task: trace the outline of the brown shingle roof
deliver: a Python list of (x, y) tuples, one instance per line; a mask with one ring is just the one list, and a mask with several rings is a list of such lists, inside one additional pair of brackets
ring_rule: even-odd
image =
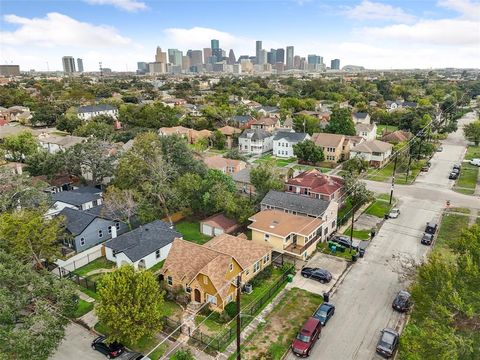
[(344, 141), (345, 141), (345, 135), (334, 134), (324, 133), (314, 133), (311, 138), (311, 139), (317, 146), (328, 147), (340, 147), (342, 146)]
[(219, 213), (201, 221), (200, 223), (210, 225), (210, 226), (223, 229), (226, 233), (229, 233), (233, 231), (240, 226), (239, 225), (234, 219), (227, 218), (223, 213)]
[(206, 164), (208, 168), (214, 169), (218, 169), (220, 170), (225, 168), (228, 166), (236, 167), (243, 164), (243, 169), (246, 165), (245, 161), (237, 160), (236, 160), (224, 158), (220, 156), (215, 156), (211, 157), (208, 157), (204, 159), (204, 163)]
[(323, 220), (316, 218), (307, 217), (295, 215), (276, 210), (265, 210), (256, 214), (248, 219), (253, 222), (247, 227), (249, 228), (276, 235), (284, 238), (285, 237), (292, 233), (308, 236), (323, 223)]
[(354, 147), (351, 151), (354, 152), (370, 153), (377, 152), (382, 153), (387, 152), (387, 151), (392, 149), (392, 144), (377, 140), (372, 140), (374, 141), (369, 141), (361, 143)]
[(258, 125), (273, 126), (277, 124), (278, 120), (277, 118), (269, 117), (263, 117), (259, 119), (252, 122), (252, 125)]
[(241, 133), (242, 131), (243, 130), (230, 126), (225, 126), (223, 127), (218, 129), (223, 135), (230, 136), (234, 134)]
[(409, 140), (412, 136), (412, 135), (409, 131), (396, 130), (396, 131), (389, 133), (388, 133), (383, 136), (382, 136), (381, 140), (387, 142), (396, 143), (403, 142)]

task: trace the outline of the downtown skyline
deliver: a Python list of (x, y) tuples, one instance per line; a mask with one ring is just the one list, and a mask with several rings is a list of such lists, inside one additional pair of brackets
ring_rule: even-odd
[(304, 57), (315, 54), (323, 57), (328, 67), (331, 59), (341, 58), (341, 65), (357, 65), (372, 69), (449, 67), (477, 67), (480, 54), (480, 2), (461, 0), (457, 1), (449, 0), (414, 2), (332, 1), (233, 1), (228, 3), (212, 1), (181, 1), (177, 2), (122, 0), (32, 1), (7, 1), (2, 2), (0, 45), (2, 64), (19, 64), (24, 71), (32, 68), (41, 71), (50, 70), (62, 70), (61, 57), (69, 55), (83, 59), (85, 71), (97, 71), (99, 62), (115, 71), (135, 71), (137, 61), (154, 61), (154, 49), (159, 45), (164, 49), (180, 49), (185, 56), (188, 49), (197, 50), (210, 47), (210, 39), (218, 39), (224, 51), (233, 49), (237, 58), (241, 55), (256, 56), (256, 40), (261, 40), (265, 50), (294, 46), (296, 55)]

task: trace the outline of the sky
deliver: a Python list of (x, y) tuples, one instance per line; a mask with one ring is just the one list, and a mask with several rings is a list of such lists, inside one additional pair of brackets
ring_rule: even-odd
[(98, 70), (99, 62), (115, 71), (135, 71), (138, 61), (153, 62), (157, 45), (163, 49), (174, 48), (184, 51), (210, 47), (210, 39), (220, 39), (220, 47), (228, 51), (232, 47), (236, 55), (255, 55), (255, 40), (262, 40), (264, 49), (295, 46), (295, 55), (317, 54), (323, 57), (328, 67), (331, 59), (339, 58), (342, 65), (360, 65), (370, 69), (428, 68), (458, 67), (480, 68), (480, 0), (414, 0), (392, 1), (366, 0), (345, 1), (341, 0), (75, 0), (2, 0), (0, 4), (0, 64), (19, 64), (22, 70), (34, 69), (40, 71), (62, 69), (61, 57), (67, 55), (83, 59), (85, 71)]

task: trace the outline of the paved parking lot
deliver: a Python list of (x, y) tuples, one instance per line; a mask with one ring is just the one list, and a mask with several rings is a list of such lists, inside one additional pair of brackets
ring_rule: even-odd
[(91, 343), (97, 336), (77, 324), (71, 323), (66, 328), (65, 336), (54, 355), (49, 360), (72, 360), (76, 359), (87, 360), (106, 360), (105, 356), (96, 351), (91, 348)]
[(347, 267), (347, 262), (343, 259), (321, 253), (316, 253), (307, 263), (307, 267), (316, 267), (328, 270), (332, 273), (332, 281), (326, 284), (322, 284), (318, 281), (302, 277), (299, 270), (296, 274), (292, 282), (287, 284), (287, 288), (297, 287), (317, 294), (321, 294), (330, 290)]

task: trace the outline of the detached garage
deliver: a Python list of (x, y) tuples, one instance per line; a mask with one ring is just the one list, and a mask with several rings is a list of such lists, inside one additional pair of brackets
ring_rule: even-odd
[(235, 220), (228, 218), (222, 213), (220, 213), (203, 220), (200, 223), (200, 228), (202, 233), (209, 236), (216, 236), (225, 233), (230, 234), (237, 230), (240, 226)]

